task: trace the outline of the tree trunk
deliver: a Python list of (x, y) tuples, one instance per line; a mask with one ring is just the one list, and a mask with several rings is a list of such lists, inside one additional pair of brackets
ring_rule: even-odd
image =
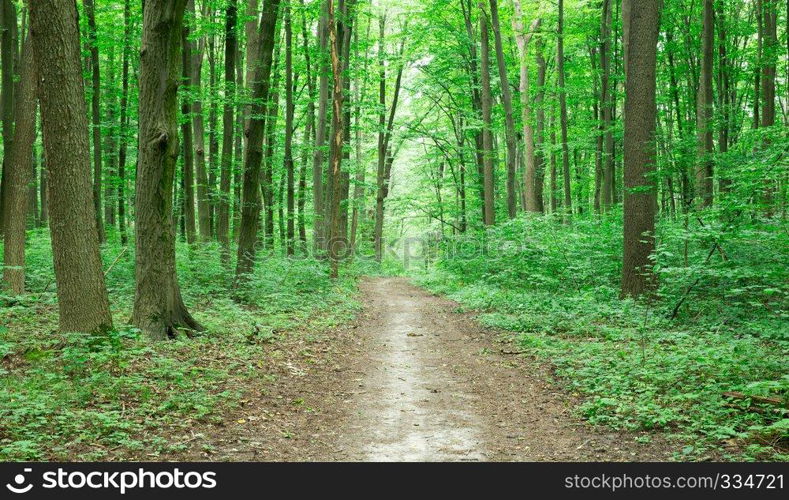
[(494, 35), (494, 43), (502, 96), (502, 102), (505, 113), (505, 138), (507, 150), (507, 175), (506, 184), (508, 217), (515, 218), (517, 206), (516, 185), (516, 166), (517, 162), (516, 135), (513, 115), (512, 96), (507, 74), (499, 23), (497, 0), (489, 0), (491, 12), (491, 24)]
[(696, 184), (697, 197), (702, 207), (711, 206), (713, 193), (713, 129), (712, 124), (713, 88), (712, 83), (714, 32), (714, 19), (713, 0), (704, 0), (703, 11), (702, 52), (702, 60), (697, 98), (697, 145)]
[(16, 119), (15, 137), (8, 155), (9, 161), (5, 163), (9, 170), (6, 179), (6, 208), (3, 213), (4, 219), (4, 229), (3, 280), (12, 293), (18, 295), (23, 294), (25, 290), (25, 255), (26, 217), (30, 196), (29, 183), (36, 173), (32, 162), (36, 128), (36, 82), (32, 48), (28, 37), (24, 43), (23, 53), (20, 63), (20, 81), (16, 95), (14, 115)]
[(315, 147), (313, 155), (313, 194), (314, 216), (314, 250), (316, 254), (321, 249), (325, 248), (325, 242), (326, 232), (324, 226), (323, 165), (324, 161), (324, 150), (326, 143), (326, 128), (329, 93), (327, 52), (328, 42), (328, 18), (327, 3), (325, 3), (318, 26), (319, 46), (319, 61), (318, 65), (319, 85), (318, 115), (316, 124)]
[(558, 0), (558, 19), (557, 42), (557, 54), (556, 59), (558, 78), (558, 86), (560, 113), (560, 121), (562, 153), (562, 166), (564, 198), (564, 210), (565, 216), (567, 221), (572, 214), (571, 181), (570, 176), (567, 124), (567, 111), (565, 81), (564, 54), (564, 11), (563, 0)]
[(331, 178), (332, 182), (330, 186), (331, 198), (331, 204), (329, 210), (330, 227), (327, 245), (330, 263), (330, 277), (335, 280), (338, 276), (338, 269), (343, 243), (340, 237), (340, 199), (341, 165), (344, 134), (343, 127), (344, 123), (343, 108), (343, 91), (340, 54), (341, 47), (338, 38), (334, 4), (334, 0), (327, 0), (328, 22), (328, 33), (330, 52), (330, 59), (333, 79), (332, 100), (333, 111), (332, 118), (332, 139), (330, 159)]
[[(193, 130), (189, 119), (184, 119), (181, 126), (183, 141), (183, 172), (182, 176), (183, 196), (183, 206), (184, 228), (188, 244), (194, 244), (196, 240), (195, 213), (194, 168)], [(192, 70), (191, 66), (192, 60), (191, 48), (188, 42), (189, 30), (185, 24), (182, 31), (182, 57), (183, 81), (185, 86), (190, 90), (192, 83)], [(181, 111), (183, 117), (189, 117), (191, 107), (188, 99), (185, 95), (182, 100)]]
[(102, 177), (103, 173), (102, 164), (101, 133), (101, 112), (100, 108), (101, 84), (97, 32), (94, 0), (83, 0), (84, 7), (88, 23), (88, 42), (90, 53), (92, 94), (91, 95), (92, 130), (93, 166), (93, 199), (97, 230), (100, 244), (106, 241), (102, 215)]
[[(202, 98), (202, 72), (205, 38), (203, 38), (195, 46), (194, 42), (188, 41), (192, 55), (191, 69), (192, 69), (191, 81), (194, 97), (191, 108), (192, 115), (193, 137), (195, 149), (194, 160), (195, 164), (198, 229), (200, 241), (206, 242), (211, 240), (211, 214), (210, 189), (206, 167), (205, 133)], [(196, 16), (194, 0), (189, 0), (187, 7), (192, 16)]]
[(494, 160), (492, 122), (491, 114), (492, 100), (490, 84), (489, 59), (489, 39), (487, 15), (484, 8), (484, 4), (480, 1), (479, 6), (480, 11), (481, 67), (481, 100), (483, 127), (483, 168), (484, 190), (484, 225), (491, 225), (495, 224)]
[(530, 98), (530, 86), (528, 66), (528, 47), (532, 34), (540, 27), (541, 19), (535, 19), (529, 29), (529, 33), (524, 32), (523, 14), (521, 8), (520, 0), (514, 0), (515, 14), (512, 21), (520, 56), (520, 91), (522, 130), (525, 145), (524, 158), (525, 162), (523, 179), (524, 201), (524, 207), (526, 211), (540, 213), (542, 208), (538, 202), (539, 195), (537, 191), (537, 161), (535, 149), (534, 128), (531, 121), (532, 112)]
[(247, 135), (247, 148), (245, 153), (242, 195), (243, 200), (239, 235), (236, 274), (236, 285), (242, 283), (253, 270), (256, 249), (255, 245), (261, 210), (260, 195), (260, 172), (266, 108), (269, 94), (270, 79), (278, 13), (279, 0), (267, 0), (264, 5), (259, 28), (260, 44), (254, 57), (257, 62), (251, 83), (255, 100), (252, 106)]
[(126, 223), (126, 176), (125, 171), (126, 163), (129, 127), (128, 107), (129, 85), (129, 61), (130, 51), (129, 46), (131, 39), (131, 21), (130, 0), (124, 0), (124, 38), (122, 60), (122, 84), (120, 104), (120, 118), (118, 164), (118, 189), (117, 193), (118, 205), (118, 221), (121, 243), (125, 247), (128, 243)]
[[(628, 34), (625, 50), (627, 55), (626, 62), (624, 125), (624, 238), (621, 295), (638, 297), (654, 289), (656, 281), (652, 273), (652, 263), (650, 256), (654, 249), (655, 241), (654, 237), (655, 215), (657, 210), (655, 181), (653, 175), (655, 167), (656, 85), (656, 56), (660, 17), (661, 0), (640, 0), (638, 9), (632, 9), (623, 22)], [(623, 0), (627, 3), (633, 0)]]
[(45, 2), (30, 2), (31, 34), (39, 84), (38, 93), (41, 106), (42, 126), (49, 182), (51, 233), (60, 322), (59, 327), (62, 332), (97, 332), (112, 328), (112, 320), (104, 281), (95, 216), (91, 199), (91, 187), (88, 124), (80, 56), (79, 30), (76, 6), (74, 0), (53, 0)]
[(229, 223), (230, 191), (233, 155), (233, 137), (234, 121), (233, 110), (234, 102), (236, 41), (236, 33), (237, 7), (236, 0), (229, 0), (227, 6), (225, 28), (224, 91), (223, 122), (222, 147), (220, 179), (220, 189), (218, 199), (217, 238), (222, 248), (222, 259), (226, 264), (229, 260)]
[(295, 106), (294, 101), (292, 49), (292, 30), (290, 2), (285, 5), (284, 19), (285, 35), (285, 77), (286, 97), (285, 130), (284, 159), (287, 181), (287, 192), (286, 196), (287, 210), (286, 253), (289, 257), (295, 253), (295, 176), (292, 146), (293, 138), (293, 125)]
[[(12, 0), (0, 0), (2, 11), (2, 34), (0, 38), (0, 56), (2, 60), (2, 96), (0, 100), (0, 108), (2, 108), (2, 123), (3, 129), (2, 134), (4, 151), (11, 151), (14, 137), (14, 75), (15, 71), (14, 64), (16, 53), (16, 45), (14, 37), (17, 22), (15, 6)], [(6, 157), (4, 155), (2, 175), (0, 179), (0, 235), (3, 234), (6, 204), (6, 194), (9, 171), (11, 167), (7, 165)]]
[(610, 81), (611, 69), (610, 55), (611, 47), (612, 0), (603, 0), (603, 11), (601, 25), (601, 36), (600, 57), (602, 74), (601, 79), (601, 95), (600, 104), (602, 116), (603, 139), (602, 172), (603, 173), (600, 194), (600, 206), (601, 212), (606, 213), (614, 202), (613, 192), (614, 176), (614, 145), (612, 117), (613, 106), (611, 96), (611, 85)]
[(176, 334), (179, 327), (202, 331), (202, 326), (191, 316), (183, 302), (178, 284), (175, 263), (175, 240), (172, 205), (176, 161), (179, 148), (177, 126), (177, 91), (181, 73), (181, 38), (186, 0), (147, 0), (144, 11), (139, 80), (139, 152), (136, 195), (136, 289), (132, 322), (153, 339), (161, 340)]

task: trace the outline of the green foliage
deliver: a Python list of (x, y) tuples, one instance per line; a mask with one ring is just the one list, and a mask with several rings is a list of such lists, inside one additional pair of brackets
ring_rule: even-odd
[[(757, 221), (723, 224), (691, 222), (686, 230), (682, 221), (663, 220), (658, 231), (659, 249), (655, 257), (661, 286), (654, 300), (641, 303), (618, 299), (621, 249), (621, 214), (604, 217), (574, 219), (572, 227), (549, 218), (523, 217), (492, 229), (477, 239), (465, 238), (465, 248), (485, 248), (485, 252), (463, 250), (459, 239), (448, 241), (438, 266), (418, 279), (432, 290), (448, 294), (470, 309), (480, 311), (482, 323), (515, 332), (525, 352), (548, 359), (571, 389), (585, 397), (577, 412), (592, 423), (634, 430), (665, 429), (688, 439), (699, 439), (692, 456), (701, 456), (706, 448), (727, 441), (760, 445), (742, 450), (741, 457), (778, 458), (787, 440), (785, 408), (727, 400), (724, 391), (789, 399), (788, 357), (789, 349), (789, 270), (782, 263), (789, 261), (789, 235), (773, 223)], [(726, 259), (717, 254), (704, 262), (714, 241), (723, 249)], [(688, 296), (675, 319), (668, 319), (674, 307), (684, 294)], [(687, 240), (689, 265), (684, 265), (683, 247)]]
[[(313, 260), (290, 260), (269, 256), (258, 264), (255, 275), (243, 292), (247, 301), (244, 306), (231, 299), (228, 286), (233, 273), (219, 264), (218, 248), (211, 245), (199, 248), (179, 244), (177, 249), (180, 280), (186, 303), (208, 330), (188, 339), (184, 336), (165, 342), (150, 342), (135, 329), (123, 327), (104, 335), (56, 334), (57, 314), (52, 276), (50, 245), (44, 233), (34, 232), (28, 246), (28, 294), (21, 297), (0, 297), (4, 305), (0, 312), (0, 460), (92, 460), (120, 457), (144, 459), (175, 448), (169, 437), (200, 422), (220, 422), (237, 403), (246, 382), (261, 379), (259, 369), (270, 363), (264, 346), (297, 328), (326, 329), (352, 318), (357, 306), (354, 297), (356, 272), (352, 267), (338, 283), (329, 281), (326, 266)], [(129, 316), (134, 294), (133, 255), (126, 251), (106, 276), (116, 325), (123, 325)], [(105, 269), (123, 250), (112, 241), (104, 250)]]

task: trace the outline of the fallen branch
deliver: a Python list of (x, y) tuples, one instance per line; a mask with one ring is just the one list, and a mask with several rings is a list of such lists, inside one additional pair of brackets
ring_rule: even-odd
[(123, 250), (122, 250), (111, 264), (104, 273), (105, 278), (108, 274), (113, 268), (124, 254), (125, 254), (128, 249), (128, 246), (123, 248)]
[(784, 405), (783, 399), (776, 397), (769, 397), (752, 395), (748, 395), (741, 392), (735, 391), (727, 391), (722, 394), (723, 396), (731, 398), (740, 400), (745, 399), (750, 399), (755, 402), (767, 404), (780, 405)]

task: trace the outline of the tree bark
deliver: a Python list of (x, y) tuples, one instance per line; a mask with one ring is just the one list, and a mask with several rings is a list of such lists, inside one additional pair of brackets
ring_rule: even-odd
[(507, 208), (509, 218), (515, 218), (517, 206), (516, 185), (516, 167), (517, 161), (516, 134), (513, 114), (512, 95), (508, 79), (499, 22), (497, 0), (489, 0), (491, 15), (491, 24), (494, 35), (494, 43), (499, 76), (502, 96), (502, 103), (505, 113), (505, 139), (507, 150), (507, 176), (506, 180)]
[[(181, 129), (183, 140), (183, 171), (182, 178), (184, 211), (183, 209), (184, 225), (187, 242), (193, 245), (196, 241), (195, 212), (194, 169), (193, 131), (189, 118), (182, 121)], [(189, 32), (188, 26), (184, 25), (182, 32), (182, 57), (183, 79), (184, 85), (190, 89), (192, 85), (192, 70), (191, 66), (192, 60), (191, 48), (188, 42)], [(181, 106), (181, 112), (184, 117), (189, 117), (191, 108), (188, 98), (184, 96)]]
[(562, 164), (564, 201), (563, 210), (567, 221), (572, 214), (572, 205), (571, 186), (569, 158), (567, 123), (567, 111), (565, 81), (564, 52), (564, 9), (563, 0), (558, 0), (557, 54), (556, 59), (558, 78), (558, 88), (560, 112), (560, 120), (562, 155)]
[(217, 238), (222, 248), (221, 254), (223, 262), (227, 263), (229, 259), (229, 224), (230, 194), (233, 154), (233, 138), (234, 120), (233, 116), (235, 77), (236, 35), (237, 5), (235, 0), (228, 0), (225, 23), (224, 96), (222, 145), (220, 179), (220, 187), (218, 199)]
[(702, 54), (702, 60), (697, 98), (697, 138), (696, 179), (696, 193), (701, 207), (712, 206), (713, 188), (713, 132), (712, 123), (713, 101), (713, 89), (712, 82), (714, 35), (714, 19), (713, 0), (704, 0), (703, 9)]
[(279, 0), (267, 0), (264, 5), (259, 28), (260, 44), (255, 58), (258, 62), (255, 66), (254, 76), (251, 81), (254, 100), (247, 132), (247, 148), (245, 152), (242, 194), (242, 208), (239, 237), (236, 273), (236, 285), (242, 284), (253, 270), (256, 250), (255, 245), (261, 210), (260, 195), (260, 174), (266, 107), (268, 99), (274, 45), (278, 13)]
[(101, 94), (101, 85), (97, 31), (94, 0), (82, 0), (88, 23), (88, 43), (90, 54), (92, 95), (91, 93), (92, 133), (93, 169), (93, 199), (99, 242), (102, 243), (106, 240), (102, 214), (102, 178), (103, 174), (102, 163), (101, 134), (101, 112), (100, 108)]
[(614, 202), (613, 196), (614, 170), (614, 145), (612, 117), (611, 88), (610, 78), (611, 74), (611, 63), (610, 59), (611, 45), (612, 0), (603, 0), (603, 12), (601, 24), (601, 36), (600, 57), (602, 74), (601, 79), (601, 95), (600, 104), (602, 117), (603, 139), (602, 171), (603, 173), (600, 194), (600, 206), (601, 212), (606, 213)]
[(285, 6), (284, 18), (285, 38), (285, 78), (286, 96), (285, 129), (284, 160), (287, 179), (287, 192), (286, 196), (287, 212), (286, 251), (287, 256), (293, 256), (295, 251), (295, 176), (292, 146), (293, 138), (293, 124), (295, 107), (293, 93), (292, 31), (291, 12), (289, 1)]
[(332, 121), (332, 139), (330, 159), (331, 185), (330, 183), (331, 201), (329, 209), (330, 228), (327, 245), (330, 264), (330, 278), (334, 279), (338, 278), (338, 268), (341, 255), (343, 242), (340, 236), (340, 197), (341, 167), (344, 132), (343, 99), (342, 70), (340, 56), (341, 49), (337, 31), (337, 25), (334, 6), (334, 0), (327, 0), (328, 22), (328, 38), (333, 81), (332, 94), (332, 104), (333, 108)]
[(323, 166), (324, 160), (324, 151), (326, 143), (326, 128), (329, 94), (327, 49), (328, 45), (328, 13), (327, 8), (328, 4), (324, 3), (318, 27), (319, 45), (319, 61), (318, 65), (319, 85), (318, 115), (316, 124), (315, 147), (313, 155), (313, 195), (314, 217), (314, 252), (316, 253), (325, 247), (326, 232), (324, 226)]
[[(657, 44), (660, 21), (661, 0), (640, 0), (637, 9), (630, 10), (628, 17), (622, 20), (628, 33), (627, 44), (624, 122), (624, 238), (621, 295), (638, 297), (654, 289), (656, 281), (652, 273), (652, 263), (650, 256), (654, 249), (655, 241), (654, 237), (655, 217), (657, 208), (655, 180), (653, 174), (655, 168), (656, 84), (656, 60)], [(627, 3), (633, 0), (623, 0)]]
[(30, 2), (31, 35), (34, 59), (36, 63), (46, 162), (48, 170), (52, 245), (60, 321), (59, 329), (64, 332), (97, 332), (113, 328), (102, 268), (91, 187), (88, 124), (80, 57), (79, 29), (76, 6), (74, 0), (53, 0), (45, 2)]
[[(206, 166), (205, 133), (202, 97), (202, 70), (205, 45), (205, 37), (196, 44), (189, 41), (192, 58), (191, 67), (192, 71), (191, 80), (194, 97), (191, 107), (194, 145), (195, 149), (194, 159), (195, 167), (197, 206), (198, 229), (200, 241), (207, 242), (211, 240), (211, 213), (210, 190)], [(187, 6), (188, 11), (194, 16), (196, 16), (194, 0), (189, 0)]]
[[(2, 35), (0, 35), (0, 57), (2, 61), (2, 97), (0, 97), (0, 106), (2, 110), (2, 124), (3, 128), (2, 135), (4, 150), (8, 151), (12, 149), (14, 133), (14, 76), (15, 70), (14, 65), (16, 54), (15, 34), (17, 19), (13, 0), (0, 0), (2, 12)], [(2, 175), (0, 179), (0, 235), (3, 235), (6, 203), (6, 187), (10, 169), (4, 156)]]
[(479, 6), (480, 11), (481, 69), (481, 100), (483, 127), (482, 138), (483, 154), (484, 204), (484, 224), (489, 226), (495, 224), (494, 160), (492, 122), (491, 114), (492, 102), (490, 83), (489, 60), (489, 39), (487, 15), (484, 8), (484, 4), (480, 1)]
[(26, 218), (30, 195), (29, 183), (36, 176), (33, 164), (33, 145), (36, 133), (36, 82), (32, 49), (29, 38), (25, 40), (20, 65), (20, 82), (15, 97), (15, 107), (14, 114), (16, 118), (15, 137), (8, 155), (9, 160), (6, 164), (9, 171), (6, 177), (6, 208), (3, 213), (4, 219), (4, 229), (3, 280), (13, 294), (20, 295), (25, 292), (25, 256)]
[(128, 243), (126, 223), (126, 176), (125, 172), (127, 153), (129, 126), (128, 107), (129, 85), (129, 63), (130, 51), (129, 46), (131, 39), (131, 21), (130, 0), (124, 0), (124, 38), (122, 60), (122, 84), (120, 104), (120, 118), (118, 164), (118, 190), (117, 194), (118, 206), (118, 221), (121, 243), (125, 247)]
[(144, 11), (139, 80), (139, 153), (135, 203), (136, 211), (136, 289), (132, 322), (153, 339), (160, 340), (176, 335), (179, 328), (202, 330), (202, 326), (191, 316), (183, 302), (178, 284), (175, 262), (175, 239), (172, 207), (176, 160), (178, 155), (177, 106), (177, 91), (181, 73), (181, 38), (186, 0), (147, 0)]

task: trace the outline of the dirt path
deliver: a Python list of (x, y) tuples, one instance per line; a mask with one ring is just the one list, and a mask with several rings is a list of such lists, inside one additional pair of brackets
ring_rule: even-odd
[(636, 435), (597, 430), (573, 417), (572, 408), (578, 401), (553, 383), (544, 364), (513, 353), (518, 349), (497, 333), (481, 328), (470, 315), (458, 313), (455, 302), (428, 294), (402, 278), (377, 278), (365, 280), (361, 285), (365, 306), (355, 325), (314, 338), (292, 339), (290, 344), (276, 349), (278, 359), (269, 384), (244, 407), (242, 425), (230, 426), (217, 433), (211, 431), (210, 451), (190, 458), (219, 460), (430, 461), (581, 461), (585, 460), (628, 461), (668, 460), (671, 448), (659, 435), (646, 444), (635, 442)]

